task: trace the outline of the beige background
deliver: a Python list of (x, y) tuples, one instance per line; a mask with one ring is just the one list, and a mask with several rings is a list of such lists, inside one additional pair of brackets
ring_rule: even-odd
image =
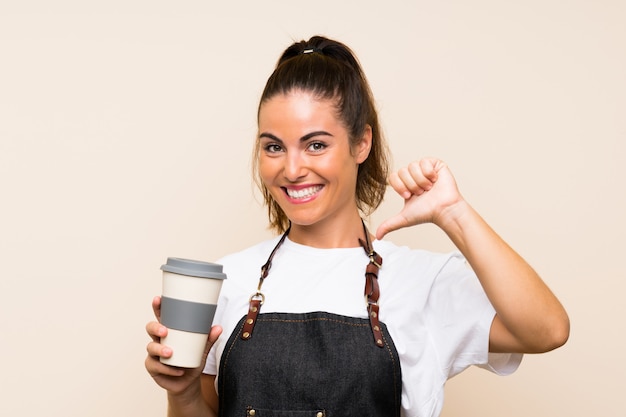
[[(255, 132), (255, 111), (260, 91), (280, 52), (293, 40), (321, 33), (346, 41), (359, 54), (375, 93), (397, 167), (427, 154), (438, 156), (449, 162), (464, 194), (505, 239), (533, 264), (566, 305), (572, 320), (571, 340), (563, 349), (544, 355), (527, 356), (519, 372), (503, 379), (480, 370), (470, 370), (449, 382), (444, 416), (552, 416), (625, 415), (623, 365), (626, 279), (623, 270), (626, 158), (626, 6), (620, 0), (440, 1), (256, 1), (242, 2), (117, 0), (104, 2), (2, 0), (0, 7), (0, 360), (0, 415), (77, 417), (165, 415), (165, 398), (143, 369), (151, 297), (160, 292), (160, 266), (169, 255), (211, 260), (270, 236), (265, 229), (265, 212), (254, 197), (249, 170), (250, 151)], [(428, 225), (388, 236), (399, 243), (436, 250), (452, 249), (442, 234)], [(391, 193), (372, 221), (374, 226), (399, 207), (399, 199)]]

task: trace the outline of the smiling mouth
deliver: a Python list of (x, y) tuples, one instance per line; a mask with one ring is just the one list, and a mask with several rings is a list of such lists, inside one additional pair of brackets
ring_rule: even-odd
[(288, 196), (293, 199), (304, 199), (310, 197), (316, 193), (324, 187), (321, 185), (313, 186), (297, 190), (286, 188), (285, 189)]

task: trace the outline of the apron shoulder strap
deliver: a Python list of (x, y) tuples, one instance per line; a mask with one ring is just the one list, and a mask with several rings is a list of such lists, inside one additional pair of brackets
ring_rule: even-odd
[(380, 294), (378, 282), (378, 273), (383, 261), (382, 258), (373, 248), (370, 241), (369, 233), (363, 221), (365, 240), (359, 239), (359, 243), (364, 249), (370, 261), (366, 267), (365, 278), (365, 289), (364, 293), (367, 305), (368, 314), (371, 327), (376, 345), (380, 347), (384, 346), (382, 333), (380, 328), (379, 315), (379, 306), (378, 302)]
[(291, 226), (290, 225), (273, 249), (266, 262), (261, 268), (261, 274), (256, 293), (250, 297), (248, 313), (241, 333), (241, 339), (246, 340), (250, 339), (261, 307), (264, 302), (265, 298), (261, 290), (262, 285), (270, 270), (273, 258), (278, 249), (283, 243), (289, 233)]
[[(367, 266), (365, 273), (365, 288), (364, 292), (366, 300), (369, 319), (374, 338), (375, 344), (380, 347), (384, 346), (383, 338), (379, 320), (379, 306), (378, 301), (380, 294), (378, 282), (378, 272), (382, 265), (382, 257), (374, 251), (370, 241), (369, 234), (364, 222), (362, 221), (365, 236), (365, 240), (358, 239), (359, 243), (364, 249), (370, 261)], [(241, 339), (246, 340), (250, 339), (261, 307), (263, 305), (265, 297), (261, 291), (261, 287), (265, 279), (268, 275), (274, 255), (289, 233), (290, 228), (288, 228), (272, 251), (268, 259), (261, 269), (261, 274), (257, 290), (250, 298), (249, 305), (249, 309), (243, 327), (241, 335)]]

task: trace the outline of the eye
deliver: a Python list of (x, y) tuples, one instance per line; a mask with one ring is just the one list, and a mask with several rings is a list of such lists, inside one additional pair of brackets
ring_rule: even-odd
[(327, 146), (325, 143), (319, 142), (313, 142), (309, 144), (308, 148), (310, 151), (317, 152), (324, 150)]
[(262, 148), (268, 153), (277, 153), (282, 151), (282, 147), (279, 145), (275, 143), (270, 143), (266, 145)]

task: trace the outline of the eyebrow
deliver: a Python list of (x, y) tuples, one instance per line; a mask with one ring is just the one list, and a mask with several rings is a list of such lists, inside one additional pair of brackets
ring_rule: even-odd
[[(324, 131), (314, 131), (303, 136), (298, 140), (301, 142), (305, 142), (310, 139), (316, 136), (332, 136), (330, 137), (334, 136), (328, 132)], [(283, 143), (283, 140), (282, 140), (276, 136), (270, 133), (264, 132), (263, 132), (259, 134), (259, 139), (264, 137), (278, 142)]]

